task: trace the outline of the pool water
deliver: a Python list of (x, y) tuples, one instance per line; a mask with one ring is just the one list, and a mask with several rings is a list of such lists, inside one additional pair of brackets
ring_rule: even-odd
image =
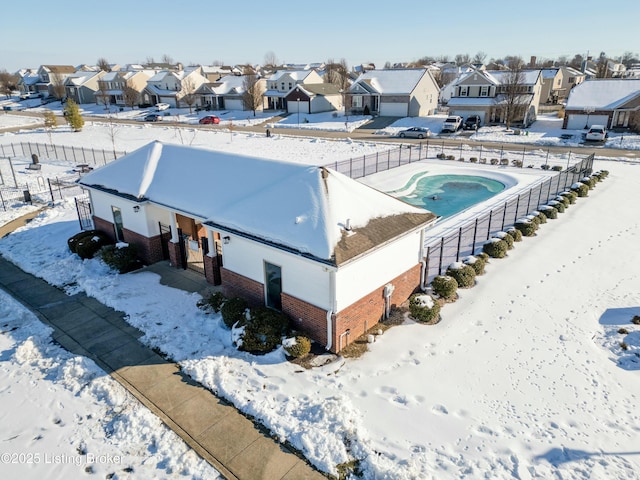
[(493, 197), (505, 189), (505, 185), (499, 181), (484, 177), (468, 175), (457, 175), (453, 174), (441, 175), (429, 175), (426, 171), (413, 176), (403, 188), (389, 193), (408, 203), (428, 210), (442, 217), (449, 217), (469, 207)]

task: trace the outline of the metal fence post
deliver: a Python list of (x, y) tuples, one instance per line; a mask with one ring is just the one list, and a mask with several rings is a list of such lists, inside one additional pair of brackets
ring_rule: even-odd
[(53, 202), (55, 201), (53, 192), (51, 184), (50, 178), (47, 178), (47, 180), (51, 197), (51, 201)]
[(461, 244), (462, 234), (462, 227), (460, 227), (458, 233), (458, 242), (456, 256), (456, 262), (458, 262), (459, 261)]

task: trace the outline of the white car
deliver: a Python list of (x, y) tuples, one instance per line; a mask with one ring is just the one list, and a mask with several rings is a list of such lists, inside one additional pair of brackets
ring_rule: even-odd
[(158, 103), (155, 105), (156, 111), (161, 111), (166, 110), (170, 108), (170, 104), (166, 103)]
[(462, 128), (462, 123), (463, 119), (459, 116), (449, 116), (445, 121), (442, 128), (441, 132), (456, 132)]
[(590, 141), (605, 141), (608, 135), (605, 126), (601, 125), (592, 125), (589, 129), (585, 136), (585, 140)]

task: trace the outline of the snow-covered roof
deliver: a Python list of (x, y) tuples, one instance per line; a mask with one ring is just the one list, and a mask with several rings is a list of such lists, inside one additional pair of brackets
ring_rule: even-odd
[[(433, 213), (410, 205), (327, 168), (231, 154), (183, 146), (154, 142), (86, 175), (79, 180), (80, 184), (141, 202), (147, 201), (191, 216), (222, 230), (234, 232), (290, 249), (321, 261), (338, 265), (395, 238), (429, 223), (437, 217)], [(345, 227), (348, 223), (352, 227), (348, 233)], [(185, 178), (185, 171), (194, 173)]]
[(581, 83), (573, 88), (570, 92), (567, 102), (566, 109), (572, 109), (594, 108), (599, 109), (613, 109), (632, 98), (636, 96), (640, 95), (640, 79), (607, 79), (605, 80), (589, 80)]
[(79, 71), (66, 78), (65, 85), (72, 85), (79, 86), (83, 85), (92, 78), (100, 75), (100, 72), (90, 71)]
[(384, 94), (406, 94), (412, 92), (420, 80), (425, 74), (427, 70), (423, 68), (417, 69), (400, 69), (378, 70), (369, 71), (360, 75), (354, 84), (365, 84), (374, 89), (377, 93)]
[(541, 74), (545, 79), (552, 78), (553, 78), (558, 74), (559, 68), (551, 68), (549, 69), (543, 69), (541, 70)]
[[(525, 70), (521, 72), (523, 76), (523, 84), (533, 85), (537, 82), (541, 72), (540, 70)], [(503, 71), (501, 70), (493, 70), (488, 72), (501, 83), (505, 83), (512, 72), (508, 70)]]
[(272, 76), (269, 77), (269, 81), (278, 81), (282, 77), (286, 75), (293, 79), (294, 81), (298, 82), (302, 81), (310, 75), (314, 70), (280, 70), (275, 72)]
[(227, 75), (222, 77), (215, 82), (209, 85), (210, 89), (217, 95), (222, 95), (230, 93), (239, 93), (244, 92), (244, 84), (245, 76)]

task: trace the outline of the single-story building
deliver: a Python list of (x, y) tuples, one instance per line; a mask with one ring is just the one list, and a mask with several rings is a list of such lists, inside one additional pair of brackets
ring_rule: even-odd
[(244, 156), (154, 142), (83, 176), (78, 182), (90, 192), (94, 225), (114, 239), (138, 245), (142, 260), (147, 264), (167, 259), (178, 268), (192, 268), (202, 273), (210, 283), (220, 285), (226, 297), (241, 296), (254, 305), (266, 305), (289, 315), (294, 325), (331, 351), (337, 352), (386, 316), (392, 306), (401, 304), (424, 283), (423, 241), (425, 229), (438, 219), (433, 213), (410, 205), (327, 168)]

